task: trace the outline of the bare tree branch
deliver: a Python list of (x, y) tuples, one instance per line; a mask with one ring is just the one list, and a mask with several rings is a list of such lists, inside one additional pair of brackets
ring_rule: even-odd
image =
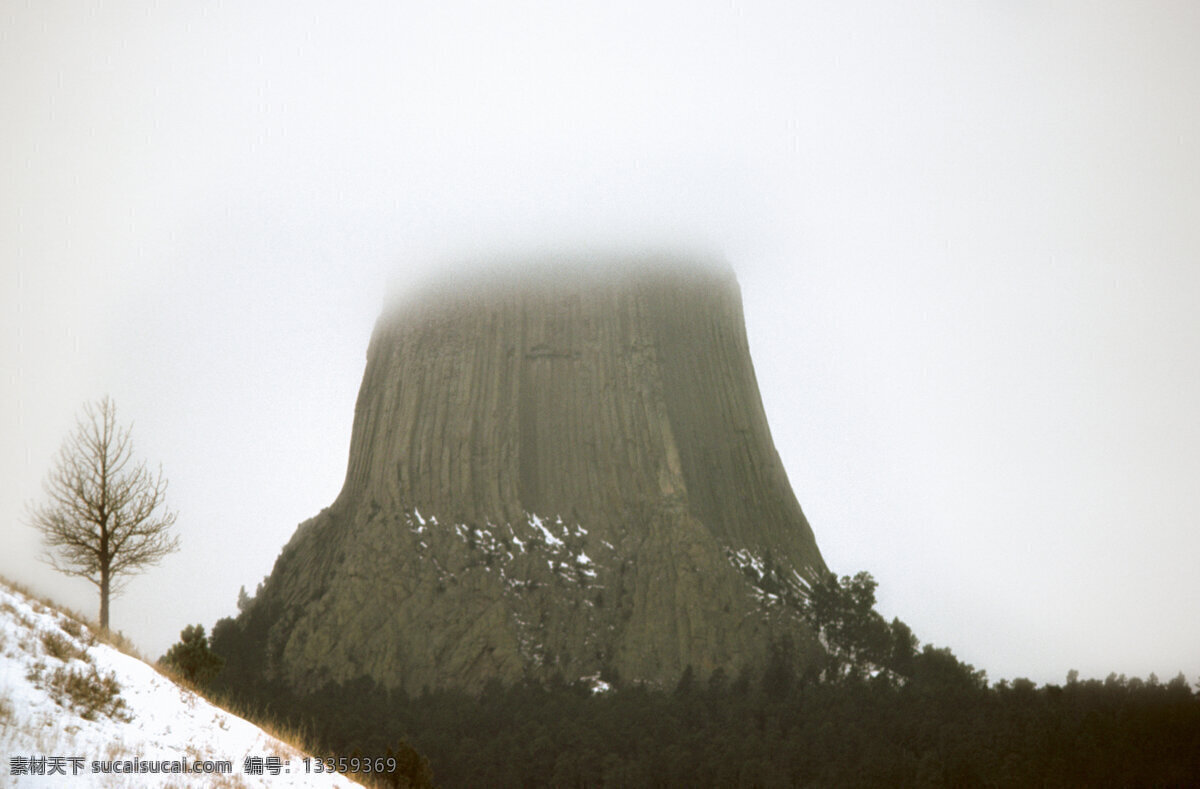
[(135, 462), (130, 429), (117, 424), (114, 404), (107, 396), (96, 403), (86, 403), (73, 431), (64, 442), (44, 482), (46, 503), (28, 509), (28, 522), (44, 534), (45, 560), (62, 573), (85, 578), (100, 588), (100, 626), (108, 628), (109, 595), (118, 593), (130, 577), (179, 549), (179, 539), (170, 532), (178, 516), (165, 505), (167, 482), (160, 467), (153, 475), (143, 462)]

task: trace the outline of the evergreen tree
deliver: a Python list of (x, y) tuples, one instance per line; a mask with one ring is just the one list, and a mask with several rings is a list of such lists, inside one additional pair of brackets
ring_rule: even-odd
[(160, 658), (160, 662), (177, 670), (189, 681), (199, 685), (207, 684), (220, 672), (225, 662), (222, 657), (210, 650), (207, 637), (203, 625), (190, 625), (181, 630), (181, 640), (172, 646), (164, 656)]

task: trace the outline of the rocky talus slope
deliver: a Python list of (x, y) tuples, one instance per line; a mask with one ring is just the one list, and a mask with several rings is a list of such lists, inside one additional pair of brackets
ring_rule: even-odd
[(751, 362), (736, 279), (725, 265), (637, 264), (594, 270), (537, 269), (427, 289), (386, 311), (374, 331), (355, 414), (348, 471), (342, 492), (331, 506), (299, 527), (239, 625), (267, 629), (258, 657), (263, 675), (305, 691), (364, 675), (406, 691), (449, 686), (478, 690), (492, 677), (507, 682), (560, 672), (567, 680), (602, 674), (669, 684), (689, 665), (699, 674), (763, 664), (772, 644), (789, 637), (801, 659), (817, 648), (789, 605), (824, 564), (772, 443)]

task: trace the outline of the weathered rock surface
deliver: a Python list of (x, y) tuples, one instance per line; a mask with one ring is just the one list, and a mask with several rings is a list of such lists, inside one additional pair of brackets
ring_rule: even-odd
[(772, 640), (789, 635), (802, 653), (817, 649), (789, 603), (824, 564), (773, 446), (751, 363), (736, 280), (727, 266), (640, 261), (598, 270), (539, 269), (432, 288), (387, 310), (375, 329), (355, 413), (348, 471), (342, 492), (330, 507), (298, 528), (253, 605), (271, 609), (262, 673), (305, 690), (366, 675), (389, 687), (480, 687), (492, 677), (507, 682), (559, 672), (568, 679), (614, 672), (627, 679), (672, 683), (689, 664), (702, 675), (720, 666), (731, 672), (764, 662)]

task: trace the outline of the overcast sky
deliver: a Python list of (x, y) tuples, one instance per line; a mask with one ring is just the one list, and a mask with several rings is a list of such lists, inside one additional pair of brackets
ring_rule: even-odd
[(113, 600), (112, 621), (154, 658), (188, 625), (232, 614), (240, 585), (253, 592), (298, 524), (334, 501), (344, 476), (353, 410), (370, 331), (388, 289), (412, 282), (436, 262), (524, 247), (671, 245), (720, 251), (739, 272), (754, 363), (776, 444), (830, 567), (843, 575), (866, 569), (879, 580), (880, 609), (989, 674), (1061, 683), (1067, 672), (1200, 677), (1200, 108), (1200, 6), (1193, 2), (642, 2), (115, 3), (0, 0), (0, 478), (0, 572), (95, 617), (95, 589), (38, 563), (38, 538), (21, 519), (83, 402), (111, 393), (141, 456), (165, 469), (184, 547)]

